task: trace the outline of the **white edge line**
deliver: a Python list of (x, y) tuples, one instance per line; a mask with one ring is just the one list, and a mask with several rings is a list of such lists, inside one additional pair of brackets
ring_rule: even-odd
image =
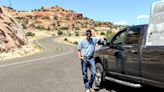
[(30, 60), (19, 62), (9, 64), (3, 65), (0, 66), (0, 68), (6, 67), (9, 66), (21, 64), (26, 63), (32, 62), (40, 60), (42, 60), (50, 58), (58, 57), (71, 53), (75, 52), (74, 51), (70, 51), (65, 53), (64, 53), (53, 56), (46, 57), (37, 59)]
[(39, 40), (35, 40), (34, 43), (35, 44), (39, 45), (44, 51), (48, 50), (37, 41), (41, 41)]

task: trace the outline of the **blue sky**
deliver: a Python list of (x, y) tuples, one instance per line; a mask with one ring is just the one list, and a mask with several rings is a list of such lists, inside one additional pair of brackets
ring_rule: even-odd
[[(79, 13), (81, 13), (86, 17), (92, 18), (92, 19), (100, 21), (108, 21), (112, 22), (116, 24), (126, 24), (130, 25), (147, 24), (149, 21), (149, 17), (151, 5), (154, 1), (155, 2), (160, 0), (11, 0), (12, 6), (14, 9), (21, 10), (29, 10), (41, 8), (43, 6), (53, 6), (58, 5), (63, 7), (66, 9), (73, 10)], [(0, 0), (0, 6), (5, 5), (5, 6), (9, 6), (9, 0)]]

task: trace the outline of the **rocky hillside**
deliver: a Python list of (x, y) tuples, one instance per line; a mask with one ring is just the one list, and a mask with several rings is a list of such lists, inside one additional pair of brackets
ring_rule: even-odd
[(65, 33), (71, 33), (80, 32), (83, 30), (87, 29), (102, 30), (112, 30), (116, 31), (119, 30), (120, 27), (112, 24), (111, 22), (98, 22), (83, 16), (83, 14), (77, 13), (71, 10), (66, 10), (61, 7), (57, 6), (53, 7), (42, 7), (41, 9), (37, 9), (30, 11), (32, 12), (22, 11), (18, 11), (11, 9), (8, 8), (8, 11), (12, 12), (11, 13), (23, 27), (25, 29), (29, 31), (39, 30), (56, 31), (62, 31)]
[(21, 47), (21, 46), (26, 44), (27, 42), (25, 35), (25, 31), (24, 33), (22, 26), (18, 23), (17, 22), (12, 16), (11, 18), (10, 12), (4, 7), (0, 7), (0, 25), (1, 23), (0, 28), (0, 52), (5, 52), (6, 50), (6, 52), (10, 50), (13, 50), (14, 48)]
[(58, 30), (80, 30), (84, 28), (93, 28), (93, 20), (85, 19), (82, 14), (76, 13), (72, 11), (65, 10), (62, 8), (57, 6), (55, 7), (49, 7), (36, 10), (34, 10), (31, 12), (15, 12), (15, 14), (13, 13), (15, 17), (22, 25), (25, 29), (30, 30), (36, 30), (34, 29), (43, 30), (53, 30), (51, 31)]

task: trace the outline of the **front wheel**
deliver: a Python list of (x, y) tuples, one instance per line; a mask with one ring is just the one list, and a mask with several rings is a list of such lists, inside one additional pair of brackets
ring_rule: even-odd
[(96, 88), (97, 87), (101, 87), (102, 86), (104, 82), (104, 78), (103, 71), (104, 71), (103, 67), (101, 63), (96, 63), (96, 70), (95, 83)]

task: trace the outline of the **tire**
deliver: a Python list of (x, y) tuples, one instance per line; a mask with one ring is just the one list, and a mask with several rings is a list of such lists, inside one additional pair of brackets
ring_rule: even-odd
[(96, 71), (95, 82), (95, 86), (98, 87), (102, 87), (104, 83), (105, 76), (104, 75), (104, 71), (103, 67), (101, 63), (96, 63)]

